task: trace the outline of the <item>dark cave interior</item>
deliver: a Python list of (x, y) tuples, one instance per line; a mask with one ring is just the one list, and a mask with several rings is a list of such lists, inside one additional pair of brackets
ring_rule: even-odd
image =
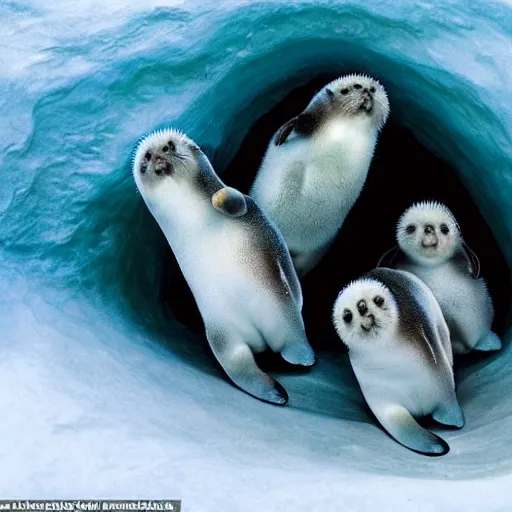
[[(319, 265), (308, 274), (302, 283), (304, 298), (303, 314), (310, 342), (317, 351), (339, 350), (342, 346), (331, 323), (332, 306), (340, 290), (349, 282), (375, 267), (381, 255), (395, 243), (394, 233), (396, 221), (406, 208), (414, 202), (422, 200), (436, 200), (444, 203), (451, 209), (459, 223), (465, 240), (480, 258), (482, 275), (486, 279), (495, 307), (494, 329), (500, 336), (504, 336), (506, 317), (512, 297), (512, 290), (507, 263), (490, 229), (470, 195), (459, 178), (455, 170), (419, 142), (413, 134), (391, 118), (381, 133), (364, 189), (341, 229), (334, 244)], [(286, 98), (254, 122), (234, 158), (226, 165), (216, 159), (215, 154), (208, 154), (214, 167), (226, 184), (247, 193), (256, 174), (269, 140), (278, 127), (303, 109), (317, 90), (334, 77), (318, 76), (306, 85), (290, 92)], [(164, 260), (169, 263), (164, 265), (161, 284), (161, 300), (170, 307), (176, 319), (190, 329), (200, 333), (203, 325), (193, 298), (170, 250), (166, 246)]]

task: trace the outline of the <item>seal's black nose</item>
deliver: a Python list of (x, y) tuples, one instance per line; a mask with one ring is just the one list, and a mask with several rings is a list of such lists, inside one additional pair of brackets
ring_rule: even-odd
[(161, 157), (158, 156), (155, 158), (154, 165), (155, 174), (160, 175), (167, 170), (168, 164), (167, 160)]
[(425, 234), (431, 234), (435, 232), (435, 230), (433, 226), (431, 225), (426, 225), (424, 229)]
[(360, 315), (363, 316), (367, 313), (368, 309), (368, 308), (365, 301), (364, 300), (360, 300), (357, 304), (357, 308)]

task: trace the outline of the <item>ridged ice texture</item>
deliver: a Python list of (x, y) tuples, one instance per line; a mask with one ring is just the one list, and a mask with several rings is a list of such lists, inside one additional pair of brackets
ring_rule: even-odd
[(4, 497), (182, 497), (186, 512), (221, 510), (226, 512), (338, 510), (400, 510), (498, 511), (509, 508), (512, 462), (512, 355), (509, 344), (502, 353), (458, 375), (460, 401), (467, 417), (463, 431), (442, 433), (452, 450), (445, 458), (432, 460), (407, 451), (385, 437), (368, 415), (346, 360), (320, 362), (310, 374), (281, 377), (292, 399), (286, 408), (273, 408), (241, 393), (222, 378), (202, 339), (188, 340), (156, 306), (156, 285), (161, 267), (163, 238), (135, 190), (130, 171), (131, 152), (142, 134), (169, 124), (184, 130), (201, 145), (216, 149), (221, 167), (233, 156), (252, 122), (294, 88), (321, 72), (354, 68), (378, 76), (390, 95), (392, 117), (407, 126), (431, 149), (456, 167), (512, 264), (512, 4), (506, 1), (274, 1), (230, 0), (100, 2), (63, 0), (14, 2), (0, 2), (0, 169), (0, 331), (2, 335), (0, 366), (0, 495)]

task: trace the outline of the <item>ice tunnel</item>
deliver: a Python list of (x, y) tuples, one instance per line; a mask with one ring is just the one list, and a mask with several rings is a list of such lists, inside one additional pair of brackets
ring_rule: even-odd
[[(511, 349), (512, 179), (512, 4), (506, 1), (333, 1), (135, 0), (129, 3), (19, 1), (0, 3), (1, 148), (0, 229), (0, 324), (2, 336), (0, 367), (0, 497), (17, 499), (182, 499), (183, 511), (294, 511), (439, 510), (504, 511), (512, 508), (512, 353)], [(332, 77), (355, 70), (377, 76), (389, 93), (392, 115), (380, 139), (365, 189), (328, 256), (304, 282), (304, 317), (319, 360), (311, 371), (289, 370), (269, 357), (260, 363), (286, 387), (291, 401), (283, 408), (256, 401), (230, 384), (210, 353), (189, 293), (160, 230), (137, 194), (129, 169), (134, 144), (146, 132), (169, 125), (183, 129), (201, 145), (226, 183), (247, 191), (272, 131), (302, 108), (316, 89)], [(446, 457), (428, 458), (409, 451), (391, 440), (376, 424), (364, 402), (345, 353), (327, 321), (336, 292), (350, 279), (371, 268), (393, 240), (393, 221), (413, 199), (441, 199), (452, 208), (470, 245), (479, 254), (496, 309), (495, 329), (504, 339), (503, 351), (486, 357), (467, 357), (457, 362), (458, 395), (467, 421), (462, 431), (436, 430), (452, 447)]]

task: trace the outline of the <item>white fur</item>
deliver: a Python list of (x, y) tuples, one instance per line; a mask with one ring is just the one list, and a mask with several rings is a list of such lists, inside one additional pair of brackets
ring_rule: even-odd
[[(479, 341), (490, 334), (494, 313), (492, 301), (483, 278), (473, 279), (468, 268), (466, 275), (456, 271), (451, 262), (456, 250), (461, 250), (462, 237), (456, 221), (451, 211), (442, 203), (424, 202), (413, 205), (403, 214), (398, 223), (397, 230), (397, 241), (403, 252), (410, 258), (409, 262), (395, 265), (399, 268), (413, 273), (426, 283), (433, 292), (439, 303), (451, 332), (453, 351), (458, 354), (468, 353)], [(425, 232), (421, 227), (428, 224), (435, 226), (438, 248), (427, 250), (420, 244)], [(406, 234), (405, 228), (412, 223), (418, 227), (413, 235)], [(444, 222), (449, 228), (449, 232), (446, 236), (438, 229)]]
[[(205, 323), (207, 335), (221, 329), (226, 338), (212, 348), (219, 361), (230, 377), (241, 387), (247, 390), (247, 386), (233, 378), (233, 372), (250, 371), (253, 378), (261, 379), (263, 375), (247, 352), (246, 346), (254, 352), (260, 352), (269, 347), (273, 350), (279, 352), (295, 344), (303, 346), (308, 365), (314, 363), (314, 355), (306, 340), (301, 316), (302, 298), (301, 294), (294, 300), (291, 293), (289, 304), (285, 304), (250, 270), (254, 256), (251, 250), (254, 245), (253, 236), (247, 225), (216, 210), (211, 203), (211, 197), (194, 187), (192, 178), (198, 167), (193, 154), (185, 146), (194, 142), (178, 132), (168, 130), (150, 136), (139, 145), (133, 161), (133, 173), (138, 188), (146, 204), (165, 235), (175, 255), (193, 294)], [(162, 146), (171, 137), (185, 160), (172, 176), (156, 178), (139, 172), (139, 166), (146, 151)], [(281, 267), (282, 288), (289, 289), (289, 283)], [(259, 386), (255, 384), (257, 390), (268, 384), (268, 379)]]
[[(367, 346), (369, 341), (376, 343), (394, 338), (398, 324), (398, 312), (396, 303), (390, 291), (381, 282), (374, 279), (364, 278), (352, 282), (344, 288), (335, 302), (333, 317), (334, 324), (338, 334), (350, 350), (355, 351)], [(367, 333), (362, 330), (360, 323), (356, 323), (357, 315), (356, 303), (362, 299), (366, 300), (370, 312), (375, 315), (381, 328), (377, 330)], [(346, 324), (343, 320), (343, 313), (346, 308), (354, 315), (351, 324)], [(377, 296), (381, 296), (385, 301), (383, 307), (377, 307), (372, 300)], [(361, 344), (361, 338), (366, 341)]]
[[(333, 315), (334, 324), (340, 337), (348, 347), (350, 360), (362, 391), (371, 409), (397, 405), (402, 406), (414, 416), (430, 414), (446, 399), (453, 399), (454, 389), (453, 373), (450, 362), (451, 356), (439, 338), (424, 340), (426, 345), (437, 344), (443, 356), (436, 364), (435, 370), (422, 353), (414, 349), (408, 340), (403, 338), (403, 332), (400, 328), (400, 319), (401, 313), (391, 292), (377, 279), (360, 279), (352, 283), (340, 293), (335, 303)], [(415, 291), (415, 299), (419, 301), (435, 331), (440, 327), (446, 327), (441, 311), (434, 296), (427, 286), (413, 275), (403, 273)], [(365, 299), (380, 326), (375, 332), (366, 333), (361, 328), (361, 318), (357, 313), (357, 304), (360, 299)], [(351, 325), (347, 325), (342, 319), (344, 309), (350, 309), (354, 315)], [(372, 301), (377, 293), (384, 298), (387, 309), (377, 307)]]
[[(379, 131), (388, 116), (389, 106), (384, 88), (369, 77), (351, 75), (330, 83), (313, 98), (312, 102), (329, 87), (337, 91), (356, 80), (364, 84), (373, 84), (377, 87), (375, 112), (379, 114), (350, 116), (332, 115), (312, 137), (302, 138), (291, 135), (285, 144), (277, 146), (271, 141), (251, 190), (251, 196), (278, 226), (292, 252), (314, 254), (330, 245), (362, 190), (373, 155)], [(295, 262), (299, 274), (305, 273), (317, 263), (315, 259), (302, 265)]]
[[(209, 198), (200, 196), (192, 187), (189, 180), (164, 179), (155, 187), (145, 187), (139, 173), (134, 173), (138, 188), (148, 207), (164, 233), (177, 259), (204, 317), (218, 321), (222, 318), (236, 325), (243, 331), (251, 331), (251, 335), (247, 337), (248, 344), (252, 342), (253, 350), (260, 351), (266, 348), (259, 334), (254, 332), (254, 326), (267, 318), (278, 305), (277, 301), (261, 284), (256, 277), (247, 272), (247, 268), (241, 261), (251, 244), (250, 234), (237, 223), (214, 209)], [(160, 133), (148, 138), (139, 147), (134, 162), (135, 167), (147, 149), (159, 145), (167, 139), (170, 133)], [(281, 345), (273, 345), (270, 339), (271, 348), (277, 351), (281, 349)]]
[(140, 176), (136, 171), (140, 166), (142, 160), (146, 152), (150, 149), (165, 144), (170, 138), (177, 141), (178, 144), (194, 144), (194, 142), (183, 132), (177, 129), (171, 128), (167, 129), (160, 129), (142, 138), (137, 145), (132, 161), (132, 170), (137, 186), (141, 185)]
[[(396, 232), (397, 239), (401, 248), (409, 258), (419, 264), (426, 265), (435, 265), (449, 260), (460, 246), (462, 239), (458, 225), (453, 215), (447, 207), (440, 202), (424, 201), (413, 205), (403, 213), (398, 222)], [(436, 234), (438, 245), (436, 249), (431, 251), (422, 247), (421, 243), (425, 236), (423, 225), (432, 224), (436, 229)], [(443, 235), (439, 228), (444, 223), (449, 229), (448, 235)], [(413, 234), (408, 234), (405, 229), (412, 224), (416, 229)]]

